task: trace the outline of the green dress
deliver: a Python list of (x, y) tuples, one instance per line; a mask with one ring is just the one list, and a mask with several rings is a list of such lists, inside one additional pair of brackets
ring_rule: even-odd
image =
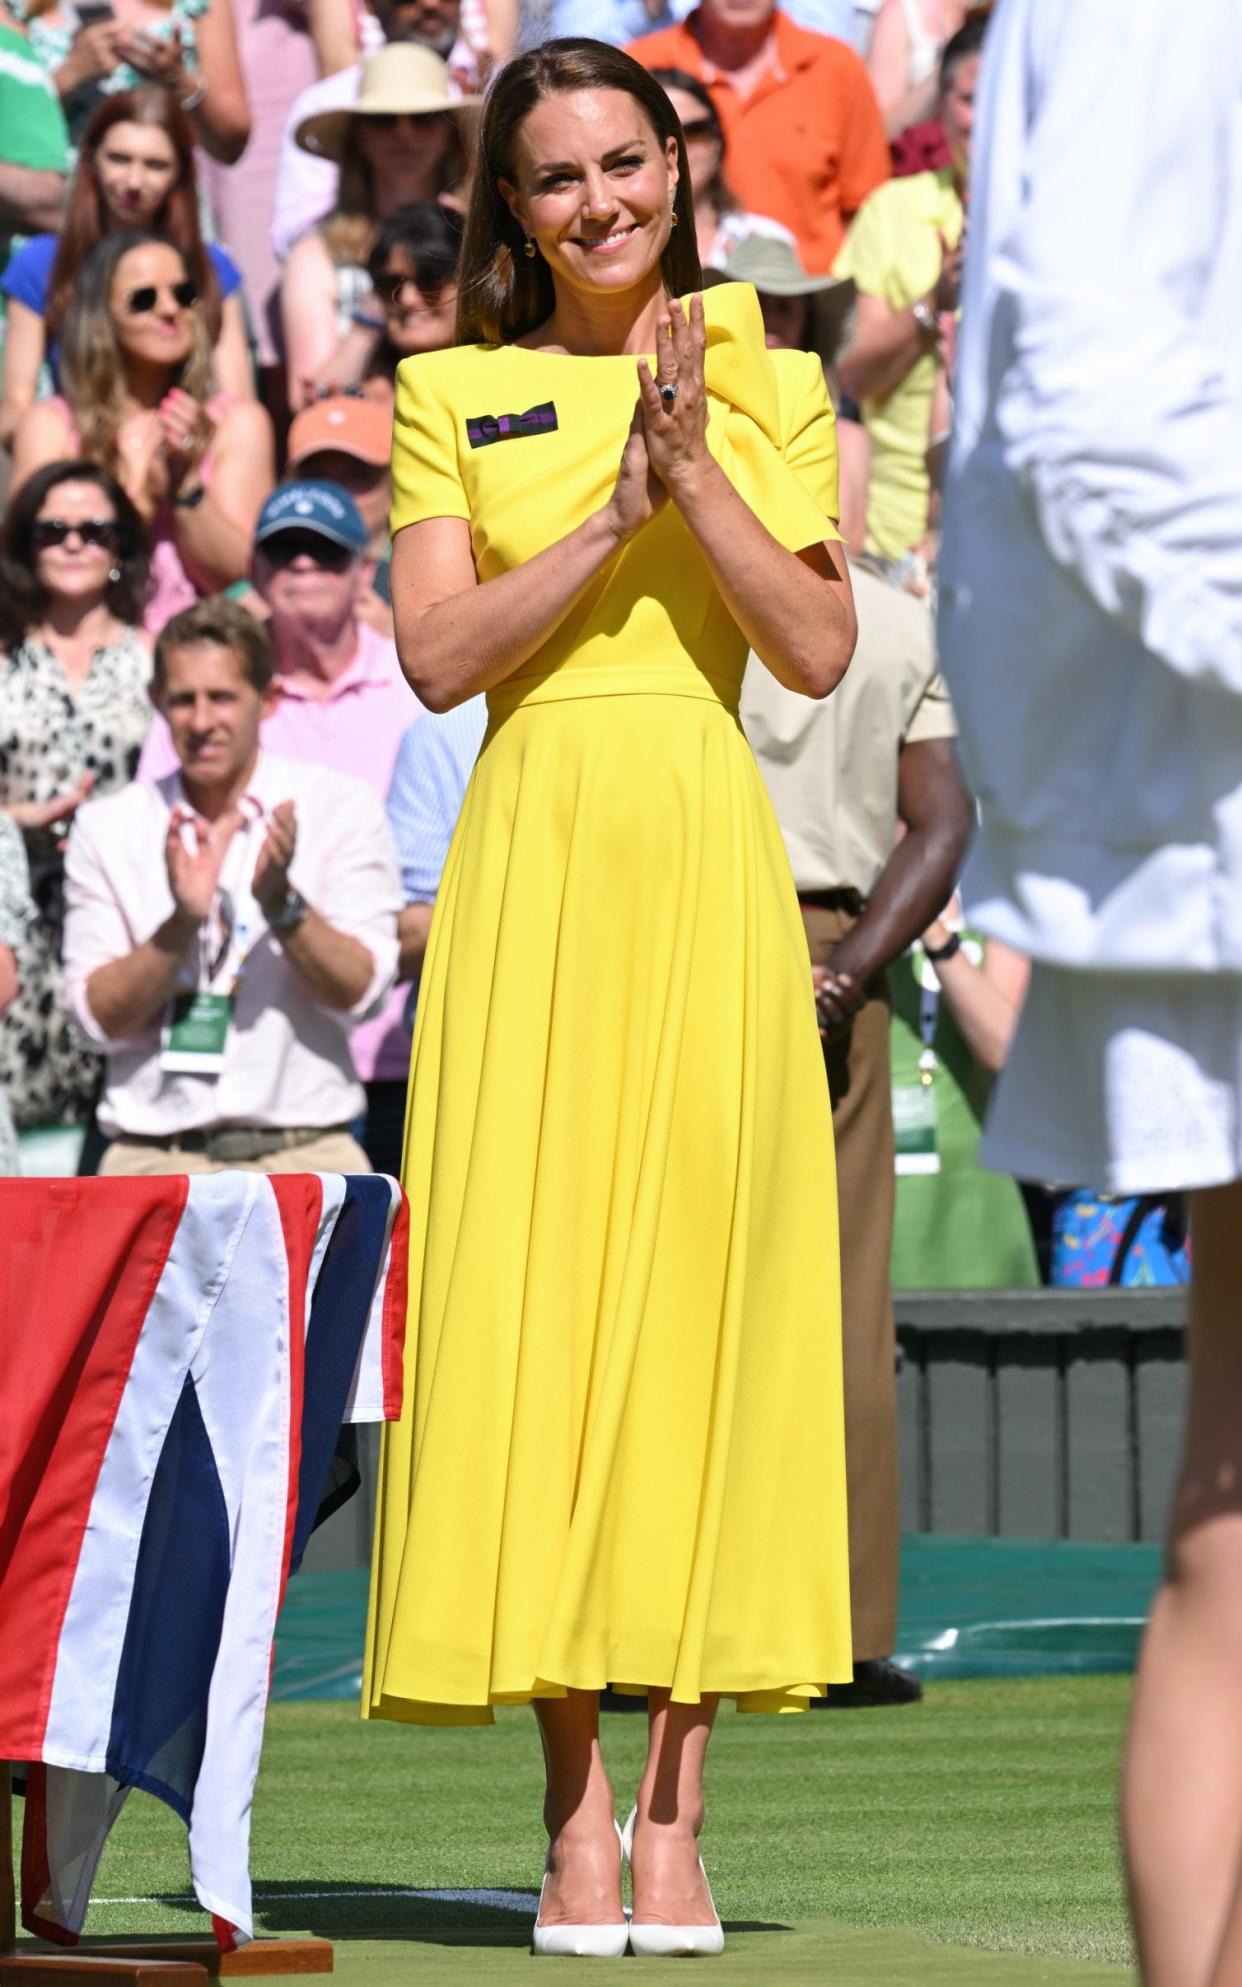
[[(991, 1081), (973, 1057), (939, 990), (939, 984), (920, 944), (890, 967), (892, 998), (891, 1058), (898, 1169), (892, 1265), (893, 1288), (1012, 1288), (1037, 1286), (1040, 1281), (1035, 1251), (1020, 1189), (1013, 1180), (981, 1167), (978, 1156)], [(977, 965), (982, 959), (982, 941), (963, 932), (963, 948)]]

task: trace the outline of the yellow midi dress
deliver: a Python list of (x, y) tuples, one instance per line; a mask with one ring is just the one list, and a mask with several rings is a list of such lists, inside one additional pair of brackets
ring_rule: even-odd
[[(412, 1216), (404, 1414), (384, 1435), (362, 1715), (431, 1723), (486, 1722), (493, 1706), (577, 1688), (668, 1686), (680, 1702), (720, 1691), (750, 1709), (792, 1709), (851, 1672), (835, 1190), (830, 1108), (802, 924), (780, 834), (736, 714), (747, 649), (686, 526), (671, 504), (597, 575), (546, 644), (488, 697), (490, 721), (444, 870), (421, 983), (402, 1169)], [(393, 529), (432, 516), (468, 519), (478, 575), (484, 584), (561, 537), (609, 499), (637, 396), (635, 360), (469, 346), (405, 361), (397, 375)], [(771, 532), (790, 550), (837, 536), (834, 417), (813, 355), (766, 352), (755, 292), (737, 284), (706, 295), (709, 447)]]

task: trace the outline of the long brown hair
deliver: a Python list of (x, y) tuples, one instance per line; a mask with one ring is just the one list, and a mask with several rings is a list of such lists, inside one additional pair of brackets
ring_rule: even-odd
[(679, 170), (673, 205), (675, 222), (660, 263), (667, 292), (681, 296), (700, 287), (701, 277), (684, 136), (667, 95), (638, 62), (622, 51), (589, 38), (568, 37), (551, 40), (509, 62), (496, 75), (485, 101), (461, 258), (456, 343), (506, 343), (538, 327), (553, 313), (554, 293), (550, 270), (542, 256), (526, 257), (522, 231), (501, 194), (499, 181), (514, 179), (513, 160), (517, 135), (530, 112), (547, 96), (590, 89), (619, 91), (634, 98), (662, 145), (671, 137), (676, 141)]
[(46, 313), (49, 335), (58, 336), (72, 300), (82, 264), (93, 249), (113, 229), (98, 174), (95, 156), (108, 133), (117, 125), (126, 122), (162, 130), (173, 148), (177, 176), (162, 210), (151, 225), (181, 253), (198, 291), (212, 346), (219, 336), (221, 299), (214, 268), (202, 240), (194, 158), (194, 140), (189, 121), (170, 91), (151, 84), (105, 97), (90, 120), (83, 137), (78, 163), (70, 182), (57, 252), (50, 276)]
[[(117, 436), (127, 410), (125, 361), (111, 307), (111, 290), (119, 262), (132, 250), (151, 244), (172, 246), (148, 231), (128, 230), (107, 234), (84, 262), (64, 325), (61, 365), (62, 384), (77, 430), (82, 454), (116, 473)], [(193, 345), (173, 380), (203, 406), (210, 390), (211, 342), (201, 313), (195, 309)], [(201, 455), (204, 444), (200, 436), (194, 450), (194, 459)]]
[[(366, 117), (358, 113), (351, 121), (341, 159), (338, 195), (335, 209), (320, 223), (320, 232), (334, 265), (366, 265), (380, 229), (373, 174), (357, 140)], [(432, 197), (454, 192), (466, 177), (469, 161), (460, 128), (450, 112), (439, 113), (452, 130), (453, 143), (449, 144), (439, 166)]]

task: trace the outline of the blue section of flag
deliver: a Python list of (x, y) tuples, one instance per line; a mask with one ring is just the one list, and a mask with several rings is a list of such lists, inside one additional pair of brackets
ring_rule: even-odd
[(384, 1176), (347, 1175), (345, 1196), (311, 1298), (306, 1343), (301, 1458), (291, 1572), (299, 1567), (326, 1484), (383, 1259), (392, 1206), (390, 1186)]
[(144, 1522), (114, 1702), (106, 1771), (121, 1784), (142, 1788), (168, 1803), (188, 1825), (206, 1739), (208, 1693), (219, 1650), (230, 1574), (230, 1528), (223, 1490), (192, 1379), (187, 1375), (157, 1464)]

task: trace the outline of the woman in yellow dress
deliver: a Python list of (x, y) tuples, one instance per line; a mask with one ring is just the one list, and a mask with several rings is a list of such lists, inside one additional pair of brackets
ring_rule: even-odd
[(720, 1694), (752, 1710), (796, 1709), (851, 1674), (832, 1127), (803, 929), (780, 835), (736, 714), (749, 647), (791, 688), (822, 698), (842, 677), (854, 644), (853, 604), (835, 527), (836, 459), (832, 411), (815, 356), (766, 350), (755, 292), (737, 284), (680, 302), (700, 281), (684, 143), (670, 103), (638, 63), (601, 43), (563, 39), (510, 62), (488, 94), (462, 257), (457, 347), (402, 363), (395, 415), (392, 594), (402, 666), (424, 703), (439, 711), (486, 690), (490, 722), (447, 861), (421, 982), (403, 1165), (413, 1218), (405, 1412), (384, 1442), (363, 1715), (415, 1722), (488, 1722), (494, 1704), (533, 1701), (546, 1753), (549, 1850), (536, 1951), (625, 1951), (613, 1795), (598, 1745), (598, 1693), (608, 1682), (648, 1693), (651, 1743), (631, 1832), (636, 1952), (718, 1950), (719, 1928), (698, 1857), (703, 1759)]

